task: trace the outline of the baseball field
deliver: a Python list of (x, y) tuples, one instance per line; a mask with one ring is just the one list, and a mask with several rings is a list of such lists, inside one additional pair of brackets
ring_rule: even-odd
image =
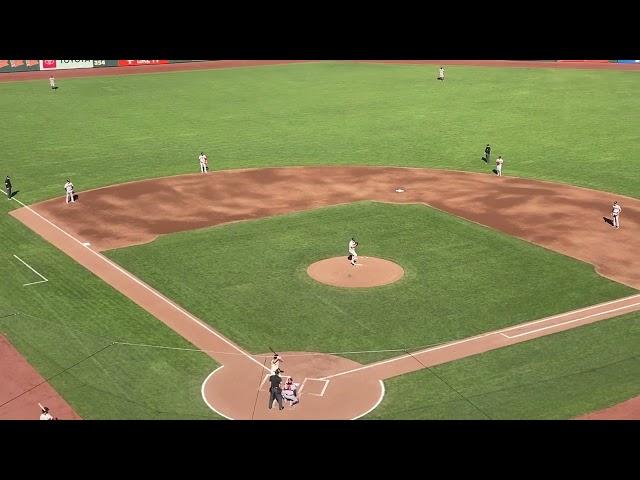
[[(5, 361), (0, 376), (12, 379), (0, 394), (0, 418), (36, 418), (42, 398), (57, 406), (60, 418), (107, 419), (350, 419), (568, 419), (604, 409), (640, 395), (640, 179), (635, 174), (640, 148), (640, 71), (457, 65), (446, 66), (446, 81), (436, 81), (438, 66), (348, 62), (310, 62), (58, 79), (59, 89), (51, 92), (46, 80), (0, 82), (0, 121), (6, 126), (0, 175), (11, 175), (14, 197), (1, 201), (0, 332), (42, 379), (22, 382)], [(373, 277), (373, 259), (386, 259), (402, 267), (402, 278), (386, 285), (367, 288), (333, 287), (310, 278), (309, 265), (333, 257), (346, 257), (338, 272), (347, 282)], [(303, 384), (300, 405), (268, 411), (266, 379), (273, 349), (284, 356), (285, 373)], [(62, 186), (69, 177), (80, 195), (76, 204), (65, 204)], [(619, 231), (607, 224), (614, 199), (623, 205)], [(352, 268), (346, 259), (347, 242), (356, 237), (360, 265)], [(199, 152), (208, 153), (210, 172), (198, 174)], [(497, 154), (505, 158), (503, 178), (493, 174)], [(482, 159), (486, 143), (493, 147), (489, 162)]]

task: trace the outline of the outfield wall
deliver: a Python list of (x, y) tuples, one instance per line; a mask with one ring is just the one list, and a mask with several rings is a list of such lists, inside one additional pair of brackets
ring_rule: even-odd
[(0, 73), (26, 72), (29, 71), (50, 71), (116, 67), (121, 66), (131, 67), (147, 65), (157, 65), (179, 63), (196, 62), (207, 61), (205, 60), (0, 60)]

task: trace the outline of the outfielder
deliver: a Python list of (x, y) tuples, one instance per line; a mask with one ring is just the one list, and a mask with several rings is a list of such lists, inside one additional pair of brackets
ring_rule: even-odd
[(55, 84), (55, 78), (52, 76), (49, 77), (50, 88), (51, 88), (54, 92), (57, 88)]
[(201, 173), (207, 173), (208, 169), (208, 159), (206, 155), (202, 152), (199, 156), (200, 169)]
[(444, 81), (445, 77), (444, 68), (441, 66), (439, 69), (438, 78), (436, 79), (443, 81)]
[(622, 211), (622, 207), (616, 202), (618, 201), (614, 201), (612, 208), (612, 214), (613, 226), (617, 229), (619, 229), (619, 215)]
[(355, 249), (358, 245), (358, 241), (357, 243), (353, 238), (349, 241), (348, 248), (348, 250), (349, 254), (347, 258), (350, 260), (351, 265), (355, 266), (358, 256), (355, 250)]
[(68, 178), (64, 186), (64, 187), (66, 194), (66, 203), (75, 203), (75, 199), (74, 198), (75, 194), (74, 190), (74, 186)]

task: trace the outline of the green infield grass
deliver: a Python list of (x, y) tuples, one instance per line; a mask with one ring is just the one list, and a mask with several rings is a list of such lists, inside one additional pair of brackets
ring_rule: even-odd
[[(591, 266), (423, 205), (397, 205), (369, 202), (357, 203), (167, 235), (150, 243), (106, 252), (108, 256), (254, 354), (269, 351), (269, 345), (279, 351), (342, 352), (398, 349), (415, 350), (425, 346), (458, 339), (633, 294), (635, 290), (599, 276)], [(353, 235), (359, 240), (358, 255), (386, 258), (403, 266), (406, 275), (393, 285), (364, 289), (349, 289), (327, 286), (310, 278), (305, 271), (310, 263), (333, 256), (346, 255), (347, 243)], [(391, 352), (344, 355), (357, 361), (366, 362), (400, 354)]]

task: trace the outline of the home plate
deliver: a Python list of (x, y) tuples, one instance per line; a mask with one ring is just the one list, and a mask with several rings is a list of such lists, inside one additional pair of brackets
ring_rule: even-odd
[(398, 188), (394, 191), (397, 193), (401, 193), (405, 191), (403, 188)]

